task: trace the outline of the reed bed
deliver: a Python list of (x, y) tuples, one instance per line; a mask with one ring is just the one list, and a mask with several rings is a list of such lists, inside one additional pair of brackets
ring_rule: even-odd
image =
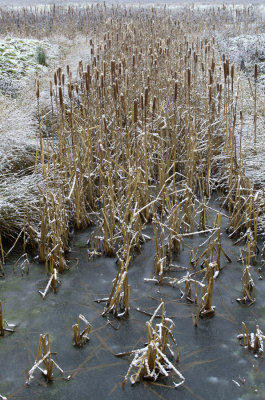
[[(46, 31), (48, 23), (60, 27), (61, 17), (65, 24), (77, 17), (71, 35), (87, 31), (89, 22), (94, 30), (88, 41), (88, 62), (79, 60), (76, 75), (68, 65), (57, 67), (47, 89), (50, 96), (50, 113), (42, 112), (40, 96), (40, 83), (36, 79), (36, 97), (38, 110), (39, 140), (35, 160), (35, 173), (42, 181), (37, 185), (38, 197), (36, 204), (28, 204), (23, 214), (23, 229), (24, 245), (35, 249), (50, 278), (45, 290), (39, 292), (44, 299), (50, 287), (56, 291), (59, 282), (57, 273), (63, 273), (67, 268), (67, 253), (70, 248), (70, 231), (94, 227), (88, 239), (88, 256), (103, 255), (116, 258), (119, 267), (108, 297), (97, 302), (107, 302), (102, 315), (112, 313), (118, 318), (129, 314), (130, 287), (127, 275), (135, 256), (147, 239), (155, 239), (154, 278), (147, 279), (161, 285), (167, 283), (184, 288), (186, 300), (196, 303), (194, 325), (198, 325), (199, 318), (207, 318), (215, 315), (214, 298), (215, 281), (222, 272), (222, 257), (231, 262), (222, 245), (222, 212), (216, 211), (216, 219), (212, 227), (208, 217), (212, 194), (217, 194), (228, 215), (227, 232), (236, 244), (244, 242), (245, 248), (242, 254), (243, 274), (241, 303), (252, 302), (251, 291), (254, 286), (250, 273), (250, 264), (257, 264), (259, 221), (264, 209), (264, 193), (255, 188), (245, 173), (243, 157), (236, 140), (236, 127), (242, 126), (243, 116), (238, 107), (239, 99), (243, 94), (237, 69), (224, 54), (220, 54), (213, 32), (234, 16), (241, 25), (251, 24), (252, 12), (245, 9), (233, 11), (224, 9), (201, 11), (184, 8), (171, 13), (163, 9), (131, 9), (105, 6), (69, 8), (67, 17), (57, 5), (41, 12), (36, 21), (37, 10), (22, 14), (7, 15), (1, 29), (8, 31), (12, 25), (22, 34), (28, 25), (28, 17), (35, 20), (35, 31), (26, 32), (40, 37)], [(168, 371), (173, 370), (180, 380), (176, 387), (186, 380), (164, 353), (171, 350), (170, 339), (174, 342), (172, 334), (174, 323), (165, 316), (163, 301), (147, 324), (148, 346), (135, 352), (135, 357), (124, 380), (125, 384), (134, 366), (138, 370), (131, 378), (132, 384), (143, 377), (157, 380), (160, 375), (168, 376)], [(53, 365), (63, 372), (52, 359), (48, 335), (41, 335), (35, 364), (29, 372), (28, 384), (36, 371), (44, 363), (47, 381), (51, 381)], [(203, 243), (196, 249), (191, 248), (191, 256), (183, 276), (176, 278), (170, 276), (171, 271), (178, 268), (176, 262), (186, 239), (195, 235), (203, 236)], [(82, 346), (91, 327), (84, 317), (79, 316), (78, 324), (73, 325), (75, 345)], [(151, 326), (159, 309), (162, 309), (162, 323)], [(52, 121), (49, 135), (44, 135), (48, 114)], [(254, 144), (256, 140), (257, 107), (254, 112)], [(147, 225), (154, 229), (150, 237), (144, 233)], [(204, 23), (206, 15), (209, 22), (207, 30)], [(87, 325), (81, 332), (80, 321)]]
[[(38, 80), (36, 84), (36, 94), (39, 111), (39, 147), (36, 154), (36, 165), (41, 170), (45, 184), (39, 187), (39, 224), (34, 224), (29, 210), (25, 219), (25, 241), (37, 247), (40, 261), (45, 263), (47, 273), (53, 276), (55, 267), (61, 274), (67, 267), (66, 257), (69, 246), (69, 231), (96, 225), (88, 240), (89, 253), (117, 257), (119, 268), (104, 313), (112, 312), (116, 315), (127, 314), (129, 309), (129, 288), (126, 274), (134, 255), (149, 238), (143, 231), (145, 225), (152, 222), (156, 248), (154, 277), (161, 283), (180, 251), (184, 237), (209, 231), (207, 217), (209, 200), (213, 192), (217, 192), (229, 214), (228, 232), (231, 238), (246, 241), (246, 255), (255, 266), (261, 208), (263, 193), (254, 189), (252, 183), (245, 175), (242, 159), (238, 160), (235, 127), (240, 113), (237, 107), (240, 87), (236, 69), (223, 54), (219, 54), (213, 35), (201, 40), (198, 31), (190, 32), (186, 9), (170, 14), (156, 8), (146, 11), (99, 7), (90, 11), (90, 18), (102, 18), (103, 34), (89, 40), (90, 61), (86, 64), (80, 59), (76, 77), (68, 65), (57, 69), (50, 83), (49, 90), (54, 127), (49, 138), (43, 136), (41, 126), (46, 123), (39, 104), (40, 94)], [(221, 271), (221, 255), (231, 261), (223, 249), (221, 230), (222, 217), (219, 213), (205, 246), (194, 255), (193, 263), (194, 272), (178, 280), (178, 284), (185, 283), (186, 298), (190, 298), (191, 278), (200, 264), (205, 275), (201, 279), (201, 294), (197, 316), (214, 314), (212, 303), (214, 281)], [(196, 303), (198, 298), (196, 276), (194, 281)], [(203, 15), (198, 13), (195, 18), (200, 19)]]

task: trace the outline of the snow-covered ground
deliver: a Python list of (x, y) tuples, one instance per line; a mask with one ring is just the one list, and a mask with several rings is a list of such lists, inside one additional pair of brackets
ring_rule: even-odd
[(7, 37), (0, 39), (0, 91), (5, 94), (14, 95), (14, 93), (19, 87), (19, 80), (26, 75), (34, 75), (34, 73), (40, 72), (45, 69), (45, 65), (39, 64), (38, 56), (41, 52), (45, 55), (45, 59), (44, 63), (50, 64), (52, 59), (56, 57), (57, 49), (51, 46), (51, 44), (46, 41), (42, 41), (31, 39), (25, 39), (10, 37)]
[(242, 71), (244, 73), (253, 78), (254, 72), (254, 65), (257, 64), (258, 66), (258, 83), (260, 87), (264, 92), (265, 88), (265, 33), (260, 33), (256, 34), (243, 34), (234, 37), (230, 37), (222, 36), (220, 40), (222, 44), (222, 49), (230, 61), (238, 65)]

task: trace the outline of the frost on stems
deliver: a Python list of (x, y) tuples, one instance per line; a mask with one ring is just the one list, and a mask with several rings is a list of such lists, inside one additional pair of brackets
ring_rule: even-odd
[[(185, 382), (185, 378), (183, 376), (169, 359), (166, 353), (168, 351), (171, 357), (175, 355), (172, 350), (172, 344), (176, 344), (173, 335), (174, 324), (172, 320), (166, 317), (164, 304), (163, 300), (159, 306), (158, 306), (150, 320), (146, 323), (148, 339), (148, 343), (144, 348), (133, 351), (134, 357), (133, 361), (131, 363), (123, 382), (123, 386), (125, 385), (129, 377), (132, 384), (133, 384), (142, 379), (149, 379), (156, 381), (161, 375), (168, 377), (170, 372), (172, 372), (177, 376), (180, 381), (176, 383), (175, 381), (173, 386), (177, 387), (181, 385)], [(161, 323), (157, 324), (153, 327), (153, 322), (160, 308), (162, 317)], [(130, 376), (130, 374), (133, 370), (137, 371)]]
[[(84, 344), (89, 340), (89, 336), (88, 335), (91, 329), (91, 325), (86, 319), (83, 315), (79, 314), (78, 321), (78, 323), (73, 325), (72, 326), (74, 337), (74, 345), (78, 347), (83, 347)], [(82, 322), (84, 326), (85, 325), (84, 329), (81, 329), (81, 324)]]
[[(37, 369), (45, 376), (47, 382), (53, 381), (53, 366), (60, 372), (60, 374), (64, 375), (64, 372), (59, 366), (52, 358), (53, 353), (51, 351), (50, 341), (49, 334), (47, 333), (45, 334), (41, 334), (40, 337), (38, 346), (37, 355), (33, 367), (29, 370), (27, 374), (26, 385), (29, 385), (34, 378), (34, 374)], [(69, 380), (70, 376), (65, 379)]]
[(4, 336), (5, 334), (5, 332), (13, 333), (14, 331), (15, 325), (13, 324), (9, 324), (3, 317), (3, 312), (2, 303), (0, 300), (0, 336)]
[(38, 290), (40, 291), (38, 291), (42, 298), (44, 300), (47, 294), (49, 289), (52, 289), (54, 293), (56, 293), (59, 285), (60, 283), (60, 281), (58, 277), (58, 273), (56, 268), (54, 268), (53, 271), (45, 288), (44, 291)]
[(240, 334), (236, 337), (240, 340), (241, 345), (248, 348), (248, 350), (253, 351), (254, 355), (257, 356), (262, 356), (264, 351), (264, 345), (263, 340), (264, 342), (265, 336), (257, 324), (256, 327), (256, 333), (248, 333), (248, 331), (245, 323), (243, 321), (242, 323), (242, 334)]
[(251, 270), (250, 259), (250, 253), (249, 246), (250, 242), (248, 242), (248, 250), (249, 250), (246, 264), (245, 264), (242, 252), (241, 250), (241, 258), (243, 270), (242, 285), (242, 297), (237, 299), (238, 302), (244, 304), (248, 303), (252, 304), (255, 302), (255, 298), (251, 297), (254, 290), (255, 286), (254, 282), (252, 278), (250, 270)]
[(128, 257), (125, 266), (123, 261), (121, 261), (117, 274), (116, 278), (112, 281), (112, 289), (108, 299), (107, 298), (107, 303), (102, 314), (103, 316), (109, 313), (113, 313), (117, 317), (128, 316), (129, 312), (130, 286), (128, 284), (128, 280), (127, 276), (128, 266), (130, 261), (130, 257)]

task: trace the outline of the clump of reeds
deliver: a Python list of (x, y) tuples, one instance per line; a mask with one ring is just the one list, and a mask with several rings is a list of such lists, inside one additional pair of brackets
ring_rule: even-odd
[[(78, 321), (78, 323), (73, 325), (72, 325), (74, 336), (74, 345), (78, 347), (82, 347), (89, 339), (89, 337), (88, 335), (90, 331), (91, 327), (91, 325), (86, 319), (83, 315), (79, 314)], [(82, 331), (81, 328), (81, 324), (82, 322), (85, 326), (85, 327)]]
[(212, 305), (213, 294), (214, 282), (214, 271), (215, 265), (210, 263), (208, 260), (205, 264), (206, 264), (206, 273), (205, 275), (207, 279), (207, 289), (206, 286), (202, 287), (202, 295), (201, 300), (199, 304), (196, 316), (194, 321), (194, 325), (197, 326), (198, 324), (199, 317), (204, 318), (208, 318), (213, 316), (215, 312), (215, 306)]
[(0, 336), (4, 336), (6, 331), (7, 332), (13, 333), (14, 331), (15, 325), (13, 324), (9, 324), (5, 319), (4, 321), (3, 312), (2, 303), (0, 300)]
[(15, 271), (18, 267), (22, 276), (26, 273), (28, 276), (29, 272), (30, 263), (29, 260), (28, 255), (27, 253), (23, 253), (16, 262), (13, 268), (13, 271)]
[[(185, 286), (184, 291), (186, 300), (193, 303), (193, 302), (197, 303), (198, 295), (198, 287), (200, 287), (202, 292), (204, 290), (205, 286), (205, 284), (196, 278), (196, 275), (200, 274), (204, 271), (196, 271), (198, 272), (191, 273), (189, 272), (180, 279), (169, 279), (169, 283), (174, 286), (177, 285), (181, 287), (183, 283)], [(192, 292), (192, 285), (194, 285), (194, 292)], [(182, 294), (183, 296), (183, 291)]]
[(109, 313), (113, 313), (117, 317), (128, 316), (129, 312), (130, 286), (128, 284), (128, 280), (127, 276), (128, 268), (130, 257), (128, 257), (125, 265), (121, 260), (118, 271), (116, 277), (112, 283), (112, 289), (108, 298), (96, 301), (99, 302), (106, 301), (106, 306), (102, 314), (103, 316)]
[(242, 334), (240, 334), (236, 337), (240, 340), (240, 344), (249, 350), (253, 351), (254, 355), (257, 356), (261, 356), (263, 355), (264, 347), (263, 341), (265, 338), (265, 336), (257, 324), (256, 327), (256, 332), (254, 333), (248, 333), (248, 331), (245, 323), (243, 321), (242, 324)]
[(255, 298), (252, 297), (252, 293), (255, 287), (255, 285), (250, 272), (251, 266), (249, 262), (250, 262), (250, 254), (248, 257), (248, 261), (245, 265), (243, 256), (241, 251), (241, 257), (243, 269), (242, 286), (242, 297), (237, 299), (237, 301), (243, 304), (245, 304), (248, 302), (252, 303), (251, 304), (255, 302)]
[[(168, 377), (171, 370), (181, 381), (177, 383), (174, 382), (174, 386), (177, 387), (181, 385), (185, 382), (185, 378), (183, 376), (169, 359), (169, 358), (166, 354), (167, 350), (171, 356), (175, 356), (172, 350), (172, 344), (176, 344), (173, 335), (174, 324), (172, 320), (166, 317), (164, 304), (163, 300), (159, 306), (158, 306), (150, 320), (146, 323), (148, 339), (148, 343), (144, 348), (132, 351), (128, 354), (134, 354), (134, 358), (128, 370), (123, 382), (123, 386), (125, 385), (133, 369), (137, 369), (135, 373), (131, 375), (130, 380), (132, 384), (133, 384), (142, 379), (149, 379), (156, 381), (160, 376), (164, 376)], [(161, 322), (153, 326), (153, 322), (157, 315), (160, 309), (161, 311)], [(125, 354), (117, 354), (117, 356), (122, 356)]]
[[(51, 351), (50, 338), (48, 333), (44, 334), (41, 334), (39, 340), (37, 354), (33, 367), (29, 370), (27, 374), (26, 385), (29, 385), (34, 378), (34, 374), (37, 369), (44, 375), (47, 382), (51, 382), (53, 379), (53, 374), (54, 366), (63, 376), (64, 372), (54, 360), (53, 361), (52, 355), (57, 354), (52, 352)], [(68, 375), (67, 380), (71, 379)]]
[(206, 240), (200, 247), (207, 244), (206, 249), (198, 256), (196, 260), (197, 265), (202, 259), (202, 265), (207, 263), (212, 265), (211, 266), (215, 268), (214, 278), (217, 278), (221, 270), (221, 254), (223, 254), (230, 263), (231, 260), (224, 250), (222, 246), (221, 222), (221, 215), (222, 214), (218, 213), (216, 219), (215, 227), (210, 235)]

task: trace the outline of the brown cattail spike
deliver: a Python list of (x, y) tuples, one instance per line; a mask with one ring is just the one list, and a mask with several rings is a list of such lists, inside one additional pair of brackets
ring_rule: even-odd
[(50, 81), (50, 97), (53, 97), (53, 90), (52, 81)]
[(134, 100), (134, 116), (133, 114), (134, 119), (134, 123), (136, 124), (138, 119), (138, 105), (137, 100)]
[(149, 91), (148, 87), (145, 88), (144, 97), (144, 106), (147, 107), (148, 107), (149, 92)]
[(40, 93), (39, 88), (39, 80), (36, 80), (36, 96), (39, 100)]
[(61, 108), (63, 105), (63, 98), (62, 89), (60, 85), (59, 87), (59, 96), (60, 104)]
[(178, 94), (178, 81), (175, 81), (174, 88), (174, 102), (176, 102)]

